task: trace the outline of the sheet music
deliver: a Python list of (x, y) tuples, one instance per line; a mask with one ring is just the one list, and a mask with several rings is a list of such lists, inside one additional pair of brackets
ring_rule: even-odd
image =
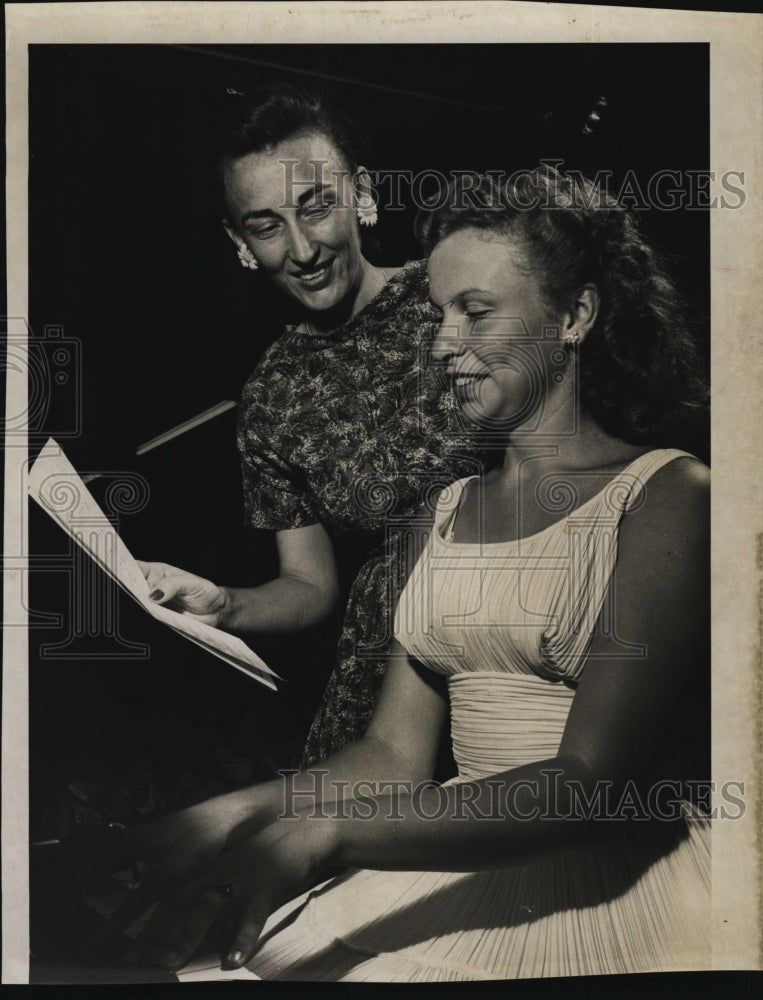
[(28, 493), (91, 557), (109, 576), (132, 596), (150, 615), (216, 656), (274, 690), (276, 686), (272, 679), (278, 676), (240, 639), (214, 627), (151, 601), (147, 582), (135, 560), (57, 443), (49, 438), (28, 474)]

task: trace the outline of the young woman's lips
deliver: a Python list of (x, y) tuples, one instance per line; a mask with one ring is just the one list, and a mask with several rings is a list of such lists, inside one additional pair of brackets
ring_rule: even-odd
[(311, 291), (322, 289), (328, 285), (332, 278), (332, 272), (334, 257), (330, 260), (322, 263), (317, 267), (311, 271), (300, 272), (294, 276), (299, 283), (305, 288)]
[(461, 396), (470, 396), (476, 394), (479, 385), (484, 379), (488, 377), (487, 373), (454, 373), (453, 378), (453, 382), (457, 393)]

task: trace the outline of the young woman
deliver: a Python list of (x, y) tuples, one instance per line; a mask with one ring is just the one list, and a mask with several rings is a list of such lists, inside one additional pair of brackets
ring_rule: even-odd
[[(214, 918), (227, 909), (236, 925), (226, 962), (265, 979), (442, 981), (701, 968), (709, 953), (709, 825), (688, 795), (707, 737), (707, 716), (701, 705), (709, 658), (708, 470), (696, 457), (664, 444), (705, 402), (673, 287), (632, 217), (587, 183), (545, 168), (520, 175), (504, 189), (485, 178), (471, 207), (456, 197), (424, 221), (432, 299), (442, 318), (432, 354), (448, 370), (464, 414), (503, 444), (503, 462), (486, 475), (462, 478), (440, 496), (429, 541), (397, 605), (394, 646), (378, 706), (364, 738), (312, 769), (205, 804), (154, 829), (153, 849), (166, 859), (115, 918), (115, 931), (160, 900), (136, 946), (174, 969), (185, 964)], [(437, 741), (448, 720), (459, 776), (442, 786), (431, 781)], [(298, 897), (338, 865), (351, 870)]]

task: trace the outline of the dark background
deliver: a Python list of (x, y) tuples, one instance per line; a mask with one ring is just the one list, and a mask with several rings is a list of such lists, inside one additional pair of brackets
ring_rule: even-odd
[[(700, 170), (709, 168), (708, 47), (704, 45), (332, 46), (31, 46), (30, 51), (30, 322), (34, 342), (52, 344), (49, 326), (59, 326), (72, 345), (66, 383), (46, 395), (32, 451), (48, 433), (55, 435), (80, 473), (104, 472), (89, 488), (110, 513), (119, 515), (119, 530), (136, 557), (170, 562), (231, 585), (262, 582), (275, 572), (273, 539), (243, 526), (233, 410), (140, 458), (136, 446), (223, 400), (234, 400), (265, 347), (277, 337), (289, 309), (260, 276), (242, 269), (222, 228), (213, 168), (215, 141), (235, 99), (225, 92), (272, 80), (312, 83), (342, 106), (368, 139), (370, 169), (512, 170), (532, 165), (540, 157), (563, 158), (568, 166), (614, 172), (613, 191), (629, 169), (645, 182), (655, 170)], [(103, 767), (119, 781), (135, 760), (143, 757), (158, 784), (170, 787), (183, 767), (206, 779), (215, 771), (208, 751), (221, 743), (263, 768), (289, 762), (301, 744), (329, 670), (336, 623), (306, 638), (252, 643), (285, 679), (277, 696), (159, 626), (97, 576), (94, 588), (117, 608), (119, 637), (103, 627), (103, 611), (86, 612), (88, 568), (72, 570), (72, 553), (63, 534), (37, 509), (30, 511), (31, 550), (40, 567), (31, 577), (30, 680), (33, 830), (43, 831), (44, 805), (71, 780), (103, 780)], [(642, 212), (644, 226), (671, 257), (706, 349), (709, 306), (709, 216), (707, 212)], [(384, 264), (397, 264), (420, 255), (411, 234), (413, 211), (381, 213), (376, 231)], [(107, 489), (117, 476), (138, 475), (147, 487), (147, 503), (130, 514), (109, 507)], [(595, 99), (604, 96), (608, 108), (592, 135), (581, 131)], [(125, 642), (149, 644), (150, 657), (139, 658)], [(43, 613), (60, 615), (60, 624), (44, 626)], [(74, 629), (75, 606), (81, 612), (82, 628)], [(43, 646), (61, 643), (56, 659)]]

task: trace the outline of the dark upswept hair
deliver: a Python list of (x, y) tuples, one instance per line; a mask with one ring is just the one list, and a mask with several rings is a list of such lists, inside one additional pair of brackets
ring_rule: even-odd
[(354, 173), (361, 161), (364, 150), (364, 142), (352, 123), (344, 114), (330, 104), (315, 90), (282, 83), (257, 88), (246, 94), (235, 92), (229, 95), (231, 104), (224, 133), (219, 144), (218, 168), (221, 178), (227, 164), (232, 160), (250, 153), (265, 151), (294, 136), (305, 133), (316, 132), (326, 135), (341, 154), (350, 173)]
[(667, 273), (664, 260), (640, 233), (637, 218), (592, 182), (575, 173), (564, 174), (546, 164), (536, 169), (518, 172), (501, 181), (494, 175), (456, 179), (434, 207), (420, 211), (416, 221), (417, 235), (428, 255), (450, 233), (469, 228), (491, 231), (515, 243), (529, 272), (535, 274), (550, 314), (568, 309), (583, 285), (596, 285), (601, 302), (595, 324), (579, 347), (581, 399), (604, 430), (632, 443), (682, 444), (690, 450), (706, 452), (708, 389), (695, 339), (688, 325), (686, 305)]

